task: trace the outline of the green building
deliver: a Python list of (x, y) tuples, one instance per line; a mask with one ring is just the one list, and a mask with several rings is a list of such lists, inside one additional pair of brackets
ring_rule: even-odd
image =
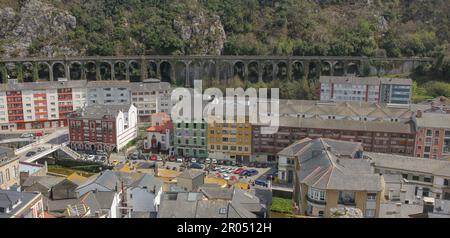
[(207, 122), (194, 123), (196, 122), (190, 122), (186, 123), (182, 122), (183, 123), (174, 123), (174, 139), (175, 155), (180, 156), (198, 158), (208, 158), (207, 141)]

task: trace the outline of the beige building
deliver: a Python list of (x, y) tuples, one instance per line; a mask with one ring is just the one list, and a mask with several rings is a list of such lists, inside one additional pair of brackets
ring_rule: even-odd
[(341, 143), (338, 141), (325, 140), (320, 138), (315, 140), (308, 139), (304, 140), (299, 143), (295, 143), (284, 150), (290, 150), (295, 160), (295, 168), (294, 193), (293, 197), (297, 212), (303, 215), (319, 217), (331, 217), (330, 208), (356, 208), (362, 211), (364, 217), (379, 217), (380, 204), (384, 195), (384, 179), (382, 175), (375, 173), (373, 168), (368, 160), (358, 159), (349, 159), (347, 156), (341, 157), (339, 151), (354, 150), (355, 146), (348, 143)]
[(20, 180), (19, 167), (19, 158), (14, 156), (14, 152), (11, 148), (0, 147), (0, 189), (7, 189), (14, 185), (19, 185)]

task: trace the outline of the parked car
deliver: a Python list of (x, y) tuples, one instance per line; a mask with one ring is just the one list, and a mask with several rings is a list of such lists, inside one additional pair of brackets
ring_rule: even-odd
[(203, 166), (200, 164), (196, 163), (192, 163), (190, 166), (190, 168), (199, 169), (203, 169)]
[(20, 138), (30, 138), (34, 137), (34, 135), (30, 133), (23, 133), (25, 134), (21, 134)]
[(235, 170), (234, 169), (233, 174), (239, 174), (245, 169), (241, 168), (239, 168)]
[(26, 157), (30, 157), (36, 154), (36, 152), (35, 151), (31, 151), (27, 153), (26, 156)]
[(168, 160), (172, 162), (178, 161), (177, 160), (177, 158), (176, 157), (172, 155), (171, 157), (170, 155)]
[(87, 155), (87, 160), (93, 161), (95, 159), (95, 155)]
[(191, 158), (191, 163), (197, 163), (197, 159), (195, 158)]
[(268, 181), (263, 179), (257, 179), (256, 181), (255, 179), (255, 184), (261, 186), (267, 187), (268, 185)]
[(205, 159), (205, 164), (210, 164), (211, 162), (212, 161), (208, 158)]
[(216, 159), (212, 159), (212, 164), (217, 164), (217, 160)]
[(183, 159), (181, 158), (177, 158), (176, 161), (178, 163), (182, 163), (183, 161)]
[(149, 156), (149, 160), (153, 161), (157, 161), (159, 159), (156, 157), (159, 157), (154, 154)]
[(112, 166), (113, 165), (115, 166), (119, 164), (119, 161), (117, 160), (113, 160), (112, 162)]
[(227, 174), (223, 174), (223, 179), (228, 180), (230, 179), (230, 176)]
[(250, 169), (248, 170), (247, 171), (247, 176), (253, 176), (258, 174), (258, 171), (255, 169)]

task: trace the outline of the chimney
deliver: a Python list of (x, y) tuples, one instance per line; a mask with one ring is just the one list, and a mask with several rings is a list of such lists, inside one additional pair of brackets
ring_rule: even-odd
[(422, 111), (420, 110), (418, 110), (416, 114), (416, 118), (421, 118), (422, 116)]

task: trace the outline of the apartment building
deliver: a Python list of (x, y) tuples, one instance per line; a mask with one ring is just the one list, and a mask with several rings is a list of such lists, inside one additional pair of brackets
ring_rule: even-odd
[[(312, 140), (311, 138), (304, 138), (306, 139), (299, 140), (288, 146), (282, 150), (277, 154), (278, 160), (278, 178), (281, 183), (292, 184), (294, 180), (295, 168), (295, 164), (296, 158), (303, 155), (302, 153), (310, 146), (311, 146)], [(361, 143), (343, 141), (323, 138), (321, 140), (325, 142), (328, 146), (329, 145), (339, 154), (340, 158), (354, 159), (358, 159), (362, 158), (363, 152), (363, 148)]]
[(81, 108), (86, 104), (86, 94), (84, 90), (85, 81), (62, 81), (58, 82), (44, 82), (22, 83), (13, 83), (5, 85), (0, 90), (0, 124), (1, 130), (16, 130), (53, 128), (67, 126), (67, 115), (74, 110)]
[(286, 148), (292, 154), (295, 161), (295, 166), (294, 191), (293, 198), (296, 208), (298, 214), (319, 217), (332, 217), (331, 208), (343, 208), (347, 207), (356, 208), (362, 211), (364, 217), (379, 217), (380, 205), (384, 195), (384, 179), (382, 175), (375, 173), (373, 168), (368, 160), (358, 159), (349, 159), (345, 156), (341, 157), (340, 152), (348, 150), (345, 154), (352, 154), (353, 150), (359, 146), (348, 146), (348, 143), (341, 144), (337, 141), (331, 142), (320, 139), (306, 140), (300, 143), (296, 143)]
[(13, 186), (15, 185), (19, 185), (20, 183), (19, 162), (19, 158), (15, 156), (14, 151), (13, 149), (4, 147), (0, 147), (0, 189), (8, 189)]
[(274, 134), (261, 134), (261, 127), (267, 126), (259, 123), (252, 125), (252, 150), (256, 161), (267, 162), (276, 162), (276, 155), (284, 148), (298, 140), (306, 138), (326, 138), (357, 142), (361, 142), (364, 150), (369, 151), (410, 155), (414, 155), (415, 139), (415, 127), (414, 123), (411, 119), (416, 114), (407, 106), (393, 106), (382, 104), (354, 102), (322, 103), (315, 101), (287, 100), (280, 100), (279, 119), (279, 125), (278, 132)]
[(41, 193), (31, 192), (22, 192), (11, 190), (0, 190), (0, 218), (44, 218), (43, 201)]
[(120, 81), (91, 81), (87, 83), (87, 97), (88, 105), (93, 105), (97, 104), (102, 105), (119, 105), (119, 104), (123, 105), (130, 104), (130, 92), (129, 87), (131, 83), (126, 81)]
[(106, 107), (102, 105), (94, 105), (83, 108), (71, 114), (69, 118), (69, 138), (71, 148), (75, 150), (88, 151), (120, 151), (128, 142), (137, 137), (137, 108), (130, 104), (128, 105), (110, 105)]
[(252, 128), (251, 124), (247, 119), (245, 123), (225, 122), (221, 123), (215, 122), (208, 124), (208, 149), (210, 157), (220, 160), (229, 160), (241, 163), (246, 163), (250, 162), (251, 155), (252, 137)]
[[(408, 196), (411, 200), (407, 203), (419, 203), (424, 197), (428, 197), (445, 200), (450, 200), (450, 161), (432, 160), (408, 156), (404, 156), (389, 154), (385, 154), (368, 152), (364, 152), (364, 159), (371, 161), (376, 173), (381, 173), (384, 175), (399, 175), (404, 179), (413, 187), (412, 192), (415, 193)], [(400, 196), (404, 196), (408, 194), (397, 195)]]
[(450, 160), (450, 114), (432, 113), (422, 113), (420, 110), (417, 114), (416, 124), (417, 124), (416, 144), (415, 149), (415, 156), (425, 158), (444, 160)]
[(158, 80), (146, 80), (142, 82), (112, 81), (90, 81), (87, 86), (88, 101), (89, 105), (93, 105), (97, 104), (102, 105), (117, 105), (119, 104), (124, 105), (132, 103), (137, 108), (138, 114), (138, 122), (150, 122), (151, 114), (159, 112), (170, 113), (170, 83), (165, 82), (161, 82)]
[(175, 153), (177, 156), (199, 158), (208, 158), (208, 152), (207, 141), (208, 137), (207, 132), (207, 123), (204, 121), (200, 122), (182, 122), (174, 123), (174, 136), (173, 140)]
[(139, 122), (151, 122), (151, 115), (155, 113), (162, 112), (170, 115), (171, 104), (170, 103), (171, 92), (169, 83), (152, 80), (148, 80), (141, 83), (130, 83), (131, 101), (136, 107), (138, 111), (138, 118)]
[(321, 76), (320, 81), (321, 86), (320, 93), (320, 101), (354, 101), (397, 104), (408, 104), (411, 102), (412, 90), (412, 79), (392, 78), (364, 77), (345, 76), (341, 77), (331, 76)]

